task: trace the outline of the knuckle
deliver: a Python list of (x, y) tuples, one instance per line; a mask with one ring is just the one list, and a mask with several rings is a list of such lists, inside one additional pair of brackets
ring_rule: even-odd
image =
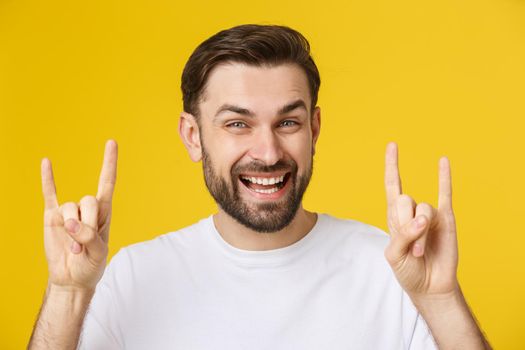
[(415, 204), (415, 203), (414, 199), (410, 196), (406, 194), (400, 194), (398, 198), (398, 203), (403, 204)]
[(45, 211), (44, 214), (44, 221), (48, 223), (49, 223), (50, 226), (59, 226), (64, 224), (64, 219), (60, 212), (54, 211)]
[(402, 255), (397, 251), (395, 247), (393, 247), (393, 244), (389, 244), (385, 250), (384, 251), (384, 256), (387, 261), (391, 267), (394, 267), (398, 265), (400, 261)]
[(418, 243), (423, 245), (425, 244), (427, 235), (425, 234), (424, 234), (416, 240), (415, 243)]
[(422, 209), (426, 211), (432, 211), (433, 207), (428, 203), (426, 202), (422, 202), (417, 205), (418, 210), (419, 209)]
[(389, 222), (388, 223), (388, 227), (391, 233), (399, 233), (402, 229), (401, 224), (400, 226), (399, 220), (393, 220)]
[(411, 220), (409, 222), (404, 225), (400, 231), (400, 234), (408, 241), (412, 241), (416, 238), (419, 233), (419, 231), (414, 229), (414, 222), (415, 221)]
[(416, 211), (417, 215), (424, 215), (428, 220), (432, 220), (433, 216), (434, 218), (435, 211), (434, 207), (428, 203), (424, 202), (417, 204)]
[(409, 195), (405, 194), (401, 194), (398, 196), (398, 200), (401, 201), (406, 201), (412, 198)]
[(80, 239), (82, 244), (85, 244), (93, 242), (96, 238), (97, 236), (97, 232), (91, 227), (87, 225), (83, 224), (81, 230), (81, 234), (80, 232), (79, 239)]
[(80, 204), (84, 206), (96, 206), (97, 204), (97, 200), (94, 196), (90, 195), (86, 195), (80, 200)]
[(65, 202), (67, 203), (63, 203), (61, 206), (62, 209), (73, 209), (78, 208), (78, 205), (76, 203), (72, 202)]
[(399, 231), (399, 235), (406, 241), (410, 241), (412, 240), (414, 235), (411, 231), (410, 227), (406, 225)]
[(398, 184), (398, 180), (397, 179), (392, 177), (386, 176), (384, 180), (385, 185), (388, 186), (394, 186)]
[(62, 216), (67, 217), (73, 217), (77, 215), (78, 213), (79, 207), (77, 203), (71, 202), (66, 202), (59, 207), (59, 212)]

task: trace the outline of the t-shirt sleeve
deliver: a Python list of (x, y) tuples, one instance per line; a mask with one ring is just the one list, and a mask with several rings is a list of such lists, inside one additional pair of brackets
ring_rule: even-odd
[(438, 348), (428, 326), (422, 316), (418, 314), (412, 338), (410, 343), (409, 350), (438, 350)]
[(115, 299), (113, 293), (118, 277), (117, 270), (122, 270), (125, 266), (121, 263), (126, 261), (125, 254), (122, 250), (115, 255), (107, 267), (101, 280), (98, 284), (93, 298), (88, 309), (83, 325), (77, 349), (86, 350), (92, 350), (105, 349), (103, 350), (123, 349), (122, 339), (120, 329), (118, 304)]

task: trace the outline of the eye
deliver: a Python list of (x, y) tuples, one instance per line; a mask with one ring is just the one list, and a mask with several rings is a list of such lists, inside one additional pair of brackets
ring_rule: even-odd
[(290, 127), (298, 125), (299, 124), (295, 121), (291, 120), (283, 120), (285, 121), (281, 122), (280, 126), (286, 127)]
[(226, 127), (231, 128), (245, 128), (247, 127), (246, 123), (240, 121), (236, 121), (231, 123), (230, 123), (226, 125)]

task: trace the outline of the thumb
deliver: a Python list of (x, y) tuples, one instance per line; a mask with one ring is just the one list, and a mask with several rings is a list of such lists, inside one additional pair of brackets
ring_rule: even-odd
[(423, 216), (417, 216), (404, 225), (399, 231), (398, 234), (391, 236), (391, 240), (385, 251), (385, 256), (388, 262), (392, 265), (396, 264), (405, 258), (409, 252), (410, 245), (424, 234), (429, 223), (427, 219)]
[(73, 240), (74, 241), (71, 247), (72, 252), (75, 254), (81, 253), (84, 246), (87, 251), (87, 253), (97, 262), (105, 259), (107, 255), (107, 246), (98, 234), (96, 229), (88, 225), (73, 218), (67, 220), (64, 224), (66, 231)]

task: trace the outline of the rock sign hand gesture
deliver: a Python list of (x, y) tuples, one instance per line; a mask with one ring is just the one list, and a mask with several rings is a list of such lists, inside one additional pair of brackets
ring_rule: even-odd
[(449, 161), (445, 156), (439, 160), (439, 197), (437, 210), (427, 203), (417, 203), (410, 197), (402, 192), (398, 166), (398, 152), (396, 143), (389, 143), (386, 150), (385, 182), (388, 210), (387, 215), (389, 228), (391, 235), (391, 240), (385, 251), (385, 256), (402, 287), (413, 299), (418, 297), (446, 295), (456, 292), (459, 288), (456, 275), (458, 260), (458, 252), (455, 221), (452, 205), (452, 197), (450, 167)]
[(81, 199), (79, 203), (68, 202), (59, 206), (57, 198), (51, 163), (47, 158), (42, 159), (41, 170), (43, 195), (45, 203), (44, 220), (44, 243), (49, 272), (49, 284), (61, 288), (72, 288), (84, 290), (93, 290), (103, 274), (107, 259), (109, 230), (111, 217), (112, 199), (116, 178), (117, 154), (117, 143), (110, 139), (106, 144), (103, 164), (99, 180), (97, 197), (86, 196)]

